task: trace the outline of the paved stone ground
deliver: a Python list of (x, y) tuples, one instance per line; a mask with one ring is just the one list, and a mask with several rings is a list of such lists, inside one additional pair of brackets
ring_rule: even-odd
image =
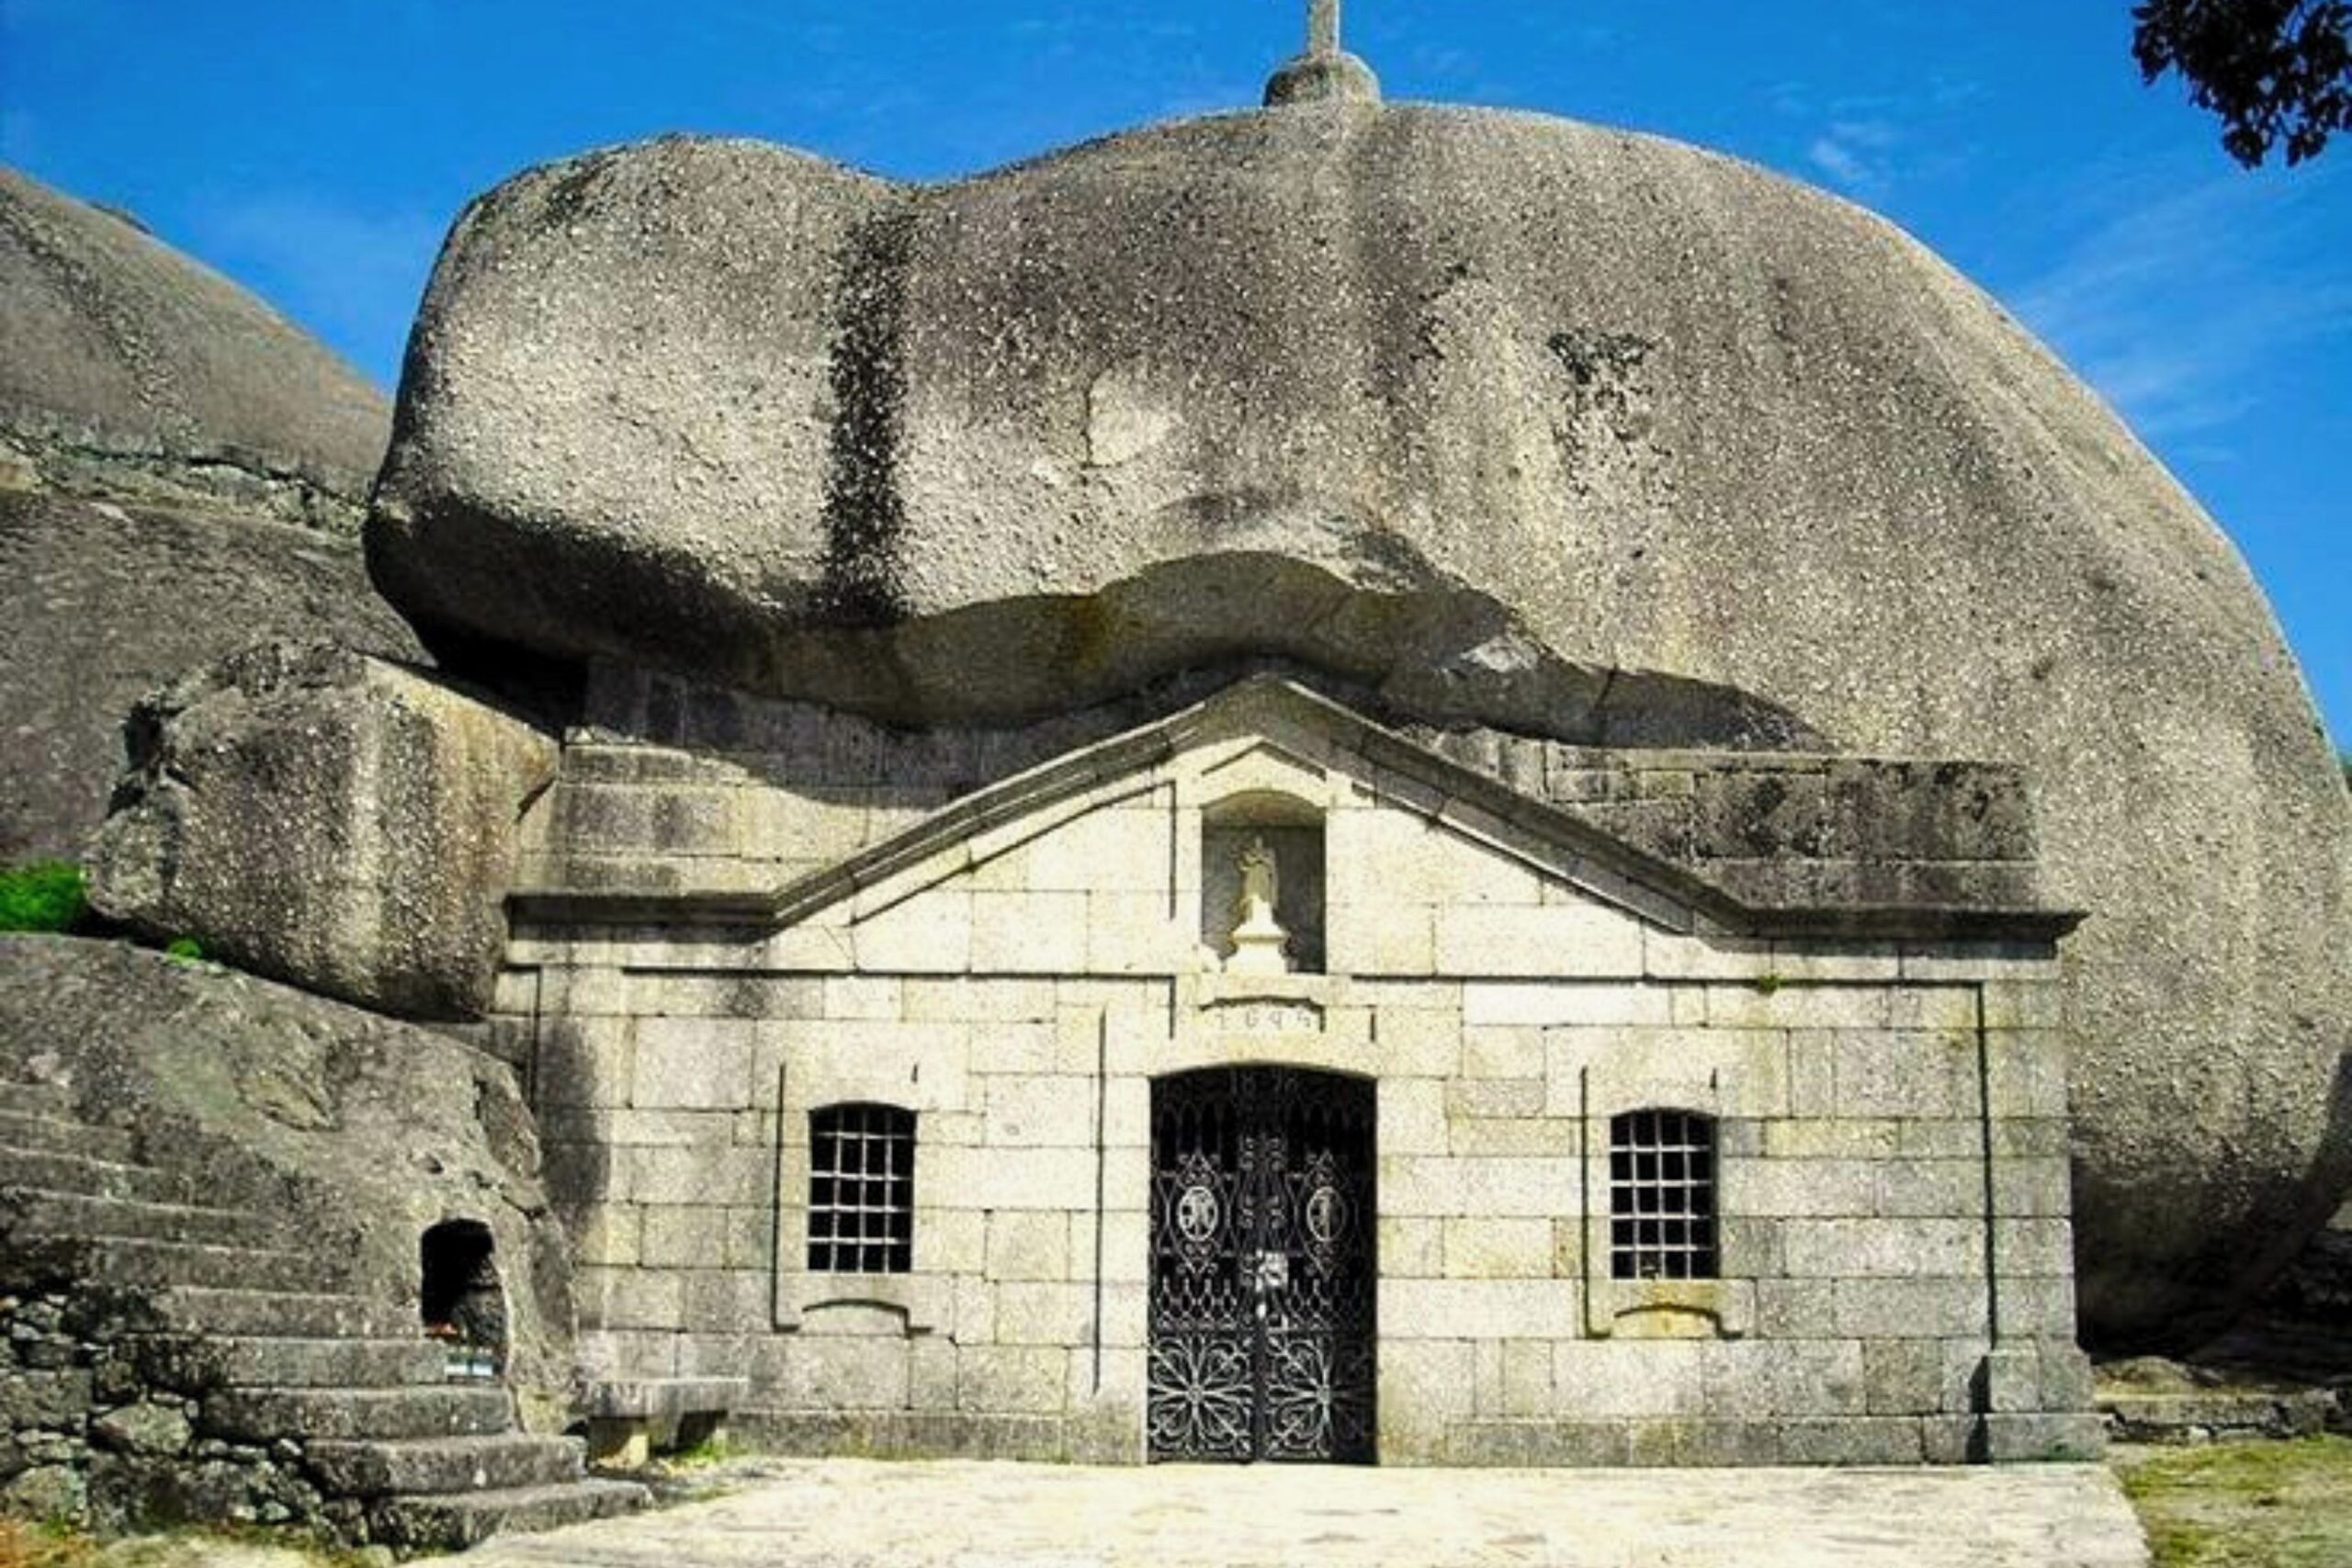
[(2138, 1524), (2109, 1472), (2097, 1464), (1925, 1470), (1556, 1471), (1168, 1467), (1114, 1469), (951, 1461), (916, 1463), (762, 1459), (729, 1467), (723, 1478), (742, 1490), (713, 1501), (483, 1546), (467, 1556), (468, 1568), (560, 1564), (567, 1568), (862, 1568), (905, 1564), (941, 1568), (1196, 1568), (1200, 1565), (1537, 1564), (1578, 1568), (2145, 1568), (2148, 1558)]

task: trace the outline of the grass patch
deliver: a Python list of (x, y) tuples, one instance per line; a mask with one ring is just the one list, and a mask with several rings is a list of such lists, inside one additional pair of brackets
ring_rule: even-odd
[(96, 1545), (78, 1533), (63, 1527), (30, 1523), (0, 1517), (0, 1568), (85, 1568), (95, 1562)]
[(657, 1456), (655, 1462), (672, 1472), (685, 1472), (714, 1467), (741, 1457), (748, 1451), (741, 1447), (722, 1431), (708, 1436), (687, 1447)]
[(650, 1487), (659, 1506), (707, 1501), (734, 1494), (758, 1467), (750, 1463), (759, 1452), (729, 1438), (723, 1430), (683, 1448), (654, 1453), (646, 1465), (628, 1477)]
[(372, 1568), (376, 1560), (356, 1551), (320, 1547), (293, 1533), (259, 1527), (194, 1526), (164, 1533), (107, 1540), (64, 1525), (30, 1523), (0, 1516), (0, 1568), (213, 1568), (232, 1561), (245, 1568)]
[(2191, 1447), (2118, 1446), (2111, 1450), (2113, 1464), (2148, 1536), (2156, 1568), (2340, 1568), (2352, 1562), (2352, 1438), (2325, 1435), (2288, 1440), (2247, 1439)]
[(64, 932), (82, 921), (88, 909), (84, 876), (79, 865), (64, 862), (41, 862), (16, 867), (0, 868), (0, 931), (34, 932)]

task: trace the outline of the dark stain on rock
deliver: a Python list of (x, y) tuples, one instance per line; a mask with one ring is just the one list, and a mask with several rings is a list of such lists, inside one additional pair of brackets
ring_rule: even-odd
[(1639, 367), (1655, 344), (1634, 334), (1563, 330), (1550, 334), (1545, 344), (1579, 388), (1588, 388), (1601, 380), (1623, 381)]
[(555, 177), (547, 185), (541, 197), (543, 230), (552, 232), (565, 230), (591, 212), (593, 194), (616, 154), (607, 151), (581, 155), (560, 166)]
[(839, 626), (876, 626), (895, 624), (907, 616), (900, 558), (904, 513), (898, 472), (906, 379), (902, 345), (914, 217), (901, 209), (875, 215), (854, 229), (842, 257), (836, 314), (839, 325), (830, 353), (829, 383), (834, 408), (823, 514), (826, 540), (822, 579), (814, 601), (820, 615)]
[(1567, 376), (1563, 416), (1553, 426), (1567, 483), (1580, 496), (1603, 489), (1635, 494), (1653, 480), (1656, 463), (1667, 455), (1651, 440), (1655, 426), (1649, 390), (1640, 372), (1658, 344), (1633, 333), (1564, 328), (1546, 337), (1544, 344)]

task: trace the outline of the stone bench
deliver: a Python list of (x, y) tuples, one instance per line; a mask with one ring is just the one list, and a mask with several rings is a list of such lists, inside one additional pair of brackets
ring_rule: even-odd
[(728, 1413), (748, 1393), (748, 1379), (738, 1377), (603, 1380), (589, 1384), (581, 1404), (587, 1419), (588, 1461), (594, 1465), (633, 1469), (645, 1464), (656, 1448), (671, 1450), (691, 1447), (717, 1436)]

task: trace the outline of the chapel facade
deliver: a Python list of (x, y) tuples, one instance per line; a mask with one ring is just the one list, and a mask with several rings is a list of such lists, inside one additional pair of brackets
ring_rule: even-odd
[(600, 670), (557, 784), (535, 810), (500, 997), (502, 1032), (528, 1071), (554, 1197), (574, 1240), (582, 1364), (613, 1408), (658, 1407), (661, 1389), (723, 1385), (735, 1427), (786, 1450), (1068, 1459), (1492, 1463), (1888, 1462), (2086, 1455), (2099, 1441), (2073, 1321), (2065, 1092), (2052, 945), (2073, 919), (2032, 902), (2030, 802), (2016, 769), (1776, 754), (1623, 751), (1392, 727), (1278, 671), (1027, 728), (910, 731), (616, 666)]

